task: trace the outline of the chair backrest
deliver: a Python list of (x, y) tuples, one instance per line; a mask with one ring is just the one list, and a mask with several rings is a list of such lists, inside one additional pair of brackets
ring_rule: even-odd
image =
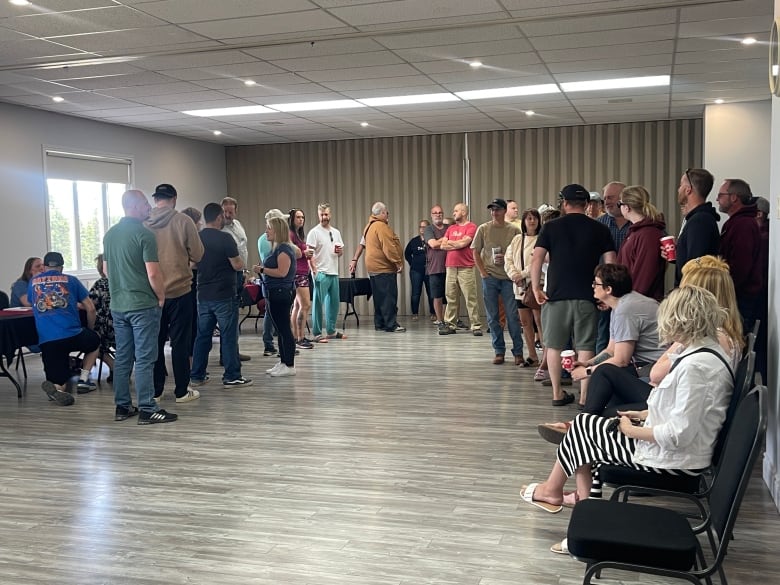
[(717, 436), (712, 458), (712, 464), (717, 470), (723, 448), (733, 422), (738, 405), (750, 389), (753, 382), (755, 370), (755, 361), (756, 355), (754, 351), (750, 351), (742, 358), (737, 367), (735, 375), (735, 383), (723, 425)]
[(713, 481), (709, 497), (710, 518), (712, 530), (717, 534), (719, 541), (716, 564), (720, 563), (725, 555), (732, 530), (755, 463), (763, 448), (767, 424), (767, 390), (765, 386), (757, 386), (743, 398), (739, 404), (724, 446), (719, 470)]
[(10, 304), (10, 301), (8, 296), (4, 291), (0, 291), (0, 310), (9, 308)]

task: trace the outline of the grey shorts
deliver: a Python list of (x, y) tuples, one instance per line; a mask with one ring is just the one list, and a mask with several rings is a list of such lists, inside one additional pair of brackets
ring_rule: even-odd
[(445, 294), (445, 285), (446, 273), (437, 273), (433, 274), (428, 274), (429, 281), (430, 293), (432, 298), (444, 298)]
[(549, 301), (542, 306), (541, 316), (543, 326), (544, 346), (556, 349), (564, 349), (569, 341), (570, 337), (573, 338), (574, 349), (578, 351), (595, 351), (598, 316), (598, 312), (593, 302), (584, 300), (563, 300), (559, 301)]

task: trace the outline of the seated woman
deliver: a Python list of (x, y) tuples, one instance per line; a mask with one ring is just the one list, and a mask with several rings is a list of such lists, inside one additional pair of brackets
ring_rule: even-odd
[(29, 257), (25, 263), (22, 274), (18, 280), (11, 285), (10, 307), (30, 307), (31, 305), (28, 299), (28, 285), (31, 278), (43, 272), (44, 270), (42, 259), (37, 257)]
[[(602, 264), (594, 270), (593, 295), (598, 302), (603, 303), (612, 310), (609, 343), (603, 351), (584, 364), (576, 363), (572, 373), (573, 380), (578, 380), (592, 376), (583, 412), (601, 415), (608, 406), (629, 403), (645, 402), (650, 390), (647, 384), (626, 384), (615, 387), (603, 383), (601, 378), (613, 376), (613, 371), (620, 371), (624, 377), (638, 379), (638, 369), (655, 363), (665, 351), (659, 347), (657, 328), (658, 302), (633, 290), (633, 280), (628, 267), (620, 264)], [(549, 442), (559, 443), (570, 423), (548, 423), (538, 426), (539, 434)]]
[(592, 481), (591, 467), (595, 464), (621, 465), (661, 474), (699, 474), (710, 464), (717, 435), (725, 419), (733, 386), (733, 375), (729, 365), (729, 356), (718, 343), (717, 330), (725, 323), (726, 313), (712, 293), (697, 286), (684, 286), (675, 290), (661, 303), (658, 314), (658, 333), (661, 343), (674, 343), (680, 350), (669, 357), (671, 364), (668, 372), (648, 398), (648, 409), (643, 411), (621, 411), (617, 428), (611, 428), (611, 423), (615, 420), (584, 413), (577, 416), (557, 450), (557, 459), (547, 480), (541, 483), (533, 483), (523, 488), (522, 500), (552, 513), (560, 511), (564, 500), (563, 489), (568, 477), (576, 475), (576, 501), (589, 497)]
[(96, 267), (100, 278), (94, 282), (89, 292), (89, 297), (95, 306), (96, 316), (94, 330), (100, 338), (99, 357), (112, 371), (107, 378), (108, 383), (113, 382), (113, 374), (114, 360), (112, 354), (116, 345), (112, 316), (110, 310), (111, 299), (108, 280), (104, 271), (103, 260), (103, 254), (99, 254), (96, 259)]

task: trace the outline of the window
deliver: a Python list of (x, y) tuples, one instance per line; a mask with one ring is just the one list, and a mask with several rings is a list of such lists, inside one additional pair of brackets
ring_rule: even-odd
[(46, 160), (49, 249), (62, 253), (65, 261), (65, 271), (78, 273), (94, 272), (95, 258), (102, 250), (102, 240), (105, 232), (123, 216), (121, 197), (130, 184), (130, 161), (47, 151)]

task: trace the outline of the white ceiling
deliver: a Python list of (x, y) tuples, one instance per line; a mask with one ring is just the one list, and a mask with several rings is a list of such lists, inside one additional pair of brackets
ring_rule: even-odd
[[(767, 99), (768, 34), (773, 18), (773, 0), (39, 0), (21, 8), (0, 0), (0, 101), (225, 144), (249, 144), (422, 134), (695, 117), (718, 97), (728, 102)], [(184, 115), (182, 110), (423, 94), (651, 75), (671, 75), (670, 87), (582, 92), (416, 105), (207, 118)], [(747, 47), (739, 41), (752, 35), (760, 42)], [(468, 62), (479, 59), (485, 66), (474, 70)]]

